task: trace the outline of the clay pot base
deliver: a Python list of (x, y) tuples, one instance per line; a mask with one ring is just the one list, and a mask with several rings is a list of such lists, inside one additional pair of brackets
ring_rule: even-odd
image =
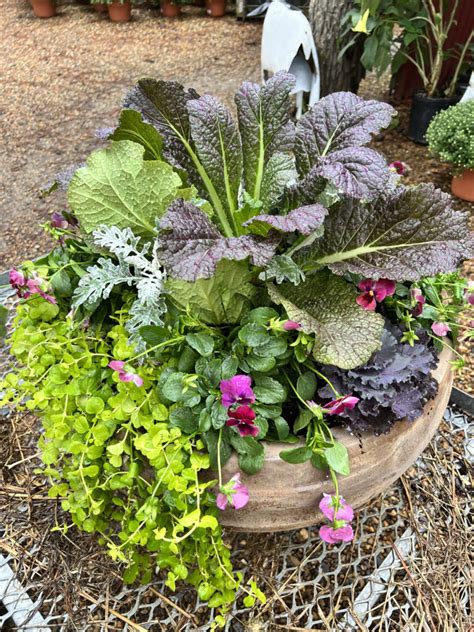
[(474, 169), (466, 169), (461, 175), (453, 177), (451, 185), (451, 190), (454, 195), (459, 198), (470, 202), (474, 202)]
[(126, 2), (122, 3), (118, 2), (114, 2), (107, 5), (108, 9), (109, 17), (111, 21), (120, 23), (124, 23), (130, 20), (131, 12), (131, 4)]
[(32, 0), (31, 4), (32, 4), (33, 11), (36, 17), (41, 18), (48, 18), (52, 17), (56, 15), (56, 7), (55, 3), (50, 0)]
[(178, 17), (181, 13), (181, 9), (180, 5), (175, 4), (167, 2), (161, 5), (161, 13), (164, 17), (171, 18)]
[[(361, 441), (341, 428), (334, 428), (335, 439), (345, 444), (348, 450), (351, 470), (349, 476), (339, 478), (340, 493), (348, 503), (357, 508), (382, 492), (396, 480), (412, 465), (427, 446), (434, 435), (443, 417), (451, 392), (453, 377), (449, 362), (454, 357), (450, 349), (444, 349), (440, 356), (438, 367), (432, 374), (439, 384), (438, 395), (426, 404), (423, 415), (413, 423), (404, 421), (396, 423), (391, 432), (378, 437), (364, 432)], [(326, 472), (315, 469), (310, 462), (299, 464), (289, 464), (279, 458), (279, 451), (289, 448), (287, 443), (265, 443), (265, 462), (261, 471), (253, 476), (241, 472), (241, 479), (249, 489), (250, 499), (246, 507), (237, 511), (232, 509), (221, 512), (219, 516), (220, 523), (227, 528), (244, 532), (265, 532), (282, 531), (314, 525), (323, 520), (318, 505), (323, 493), (334, 493), (333, 485)], [(239, 470), (237, 458), (234, 453), (223, 469), (223, 479), (228, 480)]]
[(222, 17), (225, 15), (226, 7), (226, 0), (206, 0), (206, 13), (212, 17)]

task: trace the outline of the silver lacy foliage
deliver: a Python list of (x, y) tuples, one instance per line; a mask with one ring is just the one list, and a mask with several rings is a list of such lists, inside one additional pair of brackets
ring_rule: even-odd
[(118, 263), (114, 263), (110, 259), (100, 258), (96, 265), (89, 267), (85, 276), (81, 278), (73, 298), (73, 307), (82, 305), (91, 306), (98, 301), (108, 298), (113, 288), (117, 285), (124, 283), (137, 289), (137, 297), (130, 309), (130, 318), (125, 326), (130, 335), (130, 340), (139, 350), (144, 349), (144, 342), (139, 333), (139, 328), (148, 325), (163, 325), (162, 316), (166, 309), (163, 293), (166, 275), (154, 253), (150, 258), (151, 243), (139, 246), (140, 238), (134, 235), (130, 228), (121, 229), (116, 227), (100, 226), (93, 234), (94, 243), (117, 257)]

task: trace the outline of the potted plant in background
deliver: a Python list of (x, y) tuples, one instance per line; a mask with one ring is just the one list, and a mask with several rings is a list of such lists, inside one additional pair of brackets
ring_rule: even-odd
[(161, 10), (161, 14), (165, 17), (173, 18), (174, 17), (178, 17), (181, 13), (181, 4), (183, 4), (183, 0), (161, 0), (160, 3)]
[(131, 0), (114, 0), (107, 3), (108, 14), (111, 21), (120, 23), (124, 23), (129, 21), (131, 16)]
[(209, 16), (214, 17), (222, 17), (225, 15), (227, 3), (227, 0), (205, 0), (206, 11)]
[[(346, 32), (352, 27), (356, 33), (349, 45), (353, 44), (360, 33), (365, 34), (364, 52), (360, 60), (366, 69), (371, 70), (375, 69), (379, 75), (390, 67), (394, 77), (405, 62), (410, 62), (416, 69), (422, 82), (423, 90), (414, 94), (411, 109), (408, 136), (417, 143), (426, 144), (425, 134), (432, 118), (440, 111), (456, 103), (462, 95), (456, 94), (459, 75), (466, 59), (470, 53), (473, 35), (471, 31), (465, 42), (455, 49), (446, 50), (446, 43), (449, 35), (456, 23), (456, 15), (459, 5), (459, 0), (448, 1), (442, 0), (436, 4), (429, 0), (403, 0), (395, 2), (391, 0), (356, 0), (357, 8), (348, 12), (345, 18)], [(447, 83), (442, 84), (443, 63), (450, 57), (456, 58), (454, 70)]]
[(107, 2), (103, 2), (100, 0), (90, 0), (90, 3), (93, 7), (96, 12), (101, 14), (109, 12), (108, 11), (108, 7)]
[[(387, 104), (340, 92), (323, 98), (295, 124), (291, 119), (291, 95), (296, 83), (290, 74), (277, 73), (263, 86), (245, 82), (235, 95), (237, 121), (221, 102), (175, 83), (144, 79), (127, 95), (119, 123), (105, 147), (92, 153), (85, 166), (76, 170), (68, 187), (69, 215), (53, 217), (48, 229), (59, 244), (51, 253), (10, 272), (10, 282), (20, 299), (9, 345), (18, 363), (1, 385), (2, 402), (37, 412), (43, 427), (39, 443), (50, 491), (79, 528), (98, 536), (114, 560), (125, 563), (124, 581), (150, 581), (157, 567), (167, 574), (167, 585), (174, 591), (181, 579), (196, 587), (201, 600), (220, 610), (214, 625), (226, 625), (223, 616), (242, 588), (246, 607), (266, 598), (253, 580), (233, 571), (230, 553), (222, 538), (222, 525), (276, 529), (326, 520), (319, 533), (329, 545), (353, 540), (353, 508), (383, 488), (416, 458), (441, 420), (450, 389), (449, 364), (461, 368), (463, 359), (450, 348), (459, 333), (458, 315), (473, 299), (457, 268), (474, 250), (467, 214), (452, 208), (450, 196), (429, 185), (405, 187), (380, 154), (364, 145), (390, 123), (395, 111)], [(360, 448), (359, 439), (370, 447), (370, 459)]]
[(474, 100), (469, 100), (464, 103), (460, 103), (441, 112), (432, 120), (426, 135), (430, 151), (442, 161), (451, 163), (458, 172), (453, 175), (451, 187), (452, 193), (463, 200), (474, 202)]
[(43, 18), (48, 18), (52, 17), (56, 15), (56, 0), (31, 0), (32, 9), (36, 17)]

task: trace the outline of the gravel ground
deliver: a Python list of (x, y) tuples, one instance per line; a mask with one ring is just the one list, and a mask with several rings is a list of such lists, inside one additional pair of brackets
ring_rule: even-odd
[[(204, 93), (213, 93), (232, 108), (234, 91), (244, 79), (259, 80), (259, 51), (262, 22), (239, 22), (231, 15), (219, 20), (206, 17), (202, 9), (185, 6), (183, 18), (163, 19), (157, 9), (135, 8), (132, 21), (126, 24), (113, 24), (86, 5), (61, 3), (58, 17), (42, 21), (34, 17), (28, 3), (21, 0), (0, 0), (2, 75), (0, 81), (0, 113), (5, 151), (0, 153), (0, 271), (25, 259), (34, 257), (48, 249), (48, 240), (39, 227), (51, 211), (60, 209), (66, 200), (61, 193), (44, 200), (39, 192), (63, 168), (80, 162), (101, 143), (93, 136), (96, 129), (113, 125), (117, 118), (123, 93), (140, 77), (149, 76), (177, 80)], [(396, 104), (400, 109), (400, 126), (395, 130), (383, 134), (373, 145), (390, 160), (403, 160), (411, 167), (407, 183), (430, 181), (449, 192), (450, 169), (430, 157), (427, 148), (415, 145), (405, 137), (408, 109), (406, 104)], [(460, 387), (474, 393), (474, 367), (472, 345), (462, 344), (461, 351), (467, 356), (469, 365), (457, 382)], [(361, 86), (360, 95), (370, 98), (384, 98), (388, 82), (370, 77)], [(465, 272), (474, 280), (474, 263), (465, 264)], [(458, 207), (470, 206), (474, 216), (474, 205), (456, 202)]]

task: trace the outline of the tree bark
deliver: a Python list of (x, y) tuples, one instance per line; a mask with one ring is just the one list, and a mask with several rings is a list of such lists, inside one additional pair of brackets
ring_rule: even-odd
[(343, 38), (341, 23), (343, 17), (352, 6), (352, 0), (310, 0), (309, 16), (318, 53), (321, 75), (321, 96), (338, 91), (350, 91), (356, 93), (360, 82), (366, 73), (360, 61), (363, 49), (363, 38), (359, 37), (355, 44), (339, 59), (339, 53), (354, 34), (350, 33)]

